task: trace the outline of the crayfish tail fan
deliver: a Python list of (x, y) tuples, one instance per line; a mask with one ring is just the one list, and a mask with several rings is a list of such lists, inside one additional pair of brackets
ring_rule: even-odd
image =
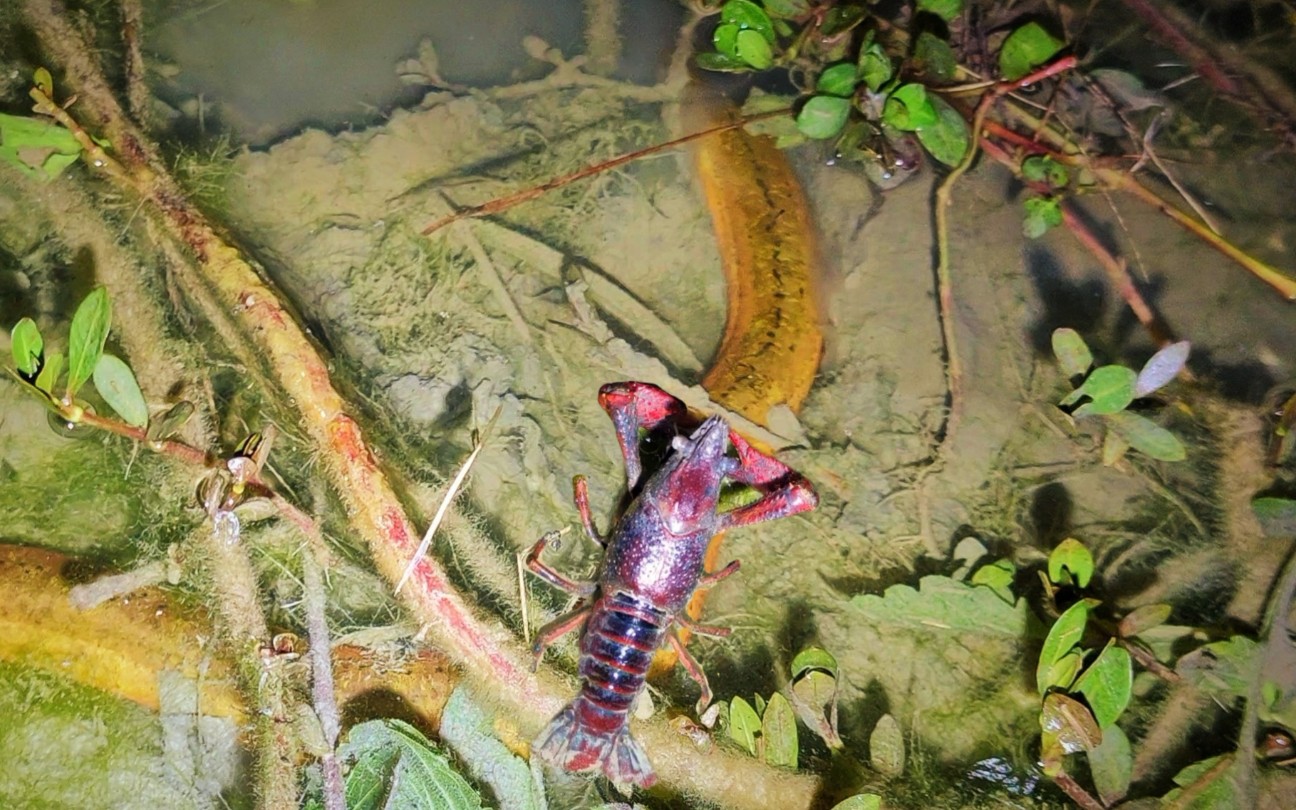
[(656, 782), (656, 775), (644, 749), (630, 734), (625, 715), (609, 713), (580, 696), (566, 707), (546, 726), (533, 745), (533, 753), (542, 760), (572, 772), (600, 770), (615, 783), (649, 787)]

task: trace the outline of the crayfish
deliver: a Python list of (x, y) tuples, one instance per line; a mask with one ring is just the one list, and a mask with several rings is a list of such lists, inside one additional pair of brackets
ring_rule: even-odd
[[(533, 648), (537, 663), (548, 645), (583, 625), (578, 671), (583, 683), (580, 693), (541, 731), (533, 750), (543, 760), (573, 771), (600, 770), (615, 783), (651, 786), (657, 778), (643, 748), (629, 733), (628, 718), (655, 652), (664, 642), (673, 647), (689, 675), (701, 686), (697, 712), (702, 713), (713, 697), (705, 674), (678, 637), (675, 624), (702, 635), (726, 636), (729, 629), (696, 625), (682, 611), (696, 589), (710, 587), (739, 569), (737, 560), (712, 573), (703, 569), (708, 543), (717, 532), (804, 512), (817, 506), (817, 494), (806, 479), (772, 457), (755, 449), (716, 415), (698, 423), (691, 418), (684, 403), (651, 384), (625, 381), (602, 386), (598, 399), (612, 419), (625, 462), (630, 503), (606, 539), (599, 534), (591, 517), (585, 478), (574, 478), (574, 498), (586, 534), (606, 550), (596, 581), (574, 581), (542, 563), (539, 556), (557, 533), (543, 535), (527, 555), (526, 566), (543, 580), (584, 600), (582, 605), (539, 630)], [(650, 436), (673, 434), (670, 452), (659, 468), (644, 480), (640, 429)], [(755, 501), (720, 512), (721, 491), (726, 481), (751, 487), (760, 495)]]

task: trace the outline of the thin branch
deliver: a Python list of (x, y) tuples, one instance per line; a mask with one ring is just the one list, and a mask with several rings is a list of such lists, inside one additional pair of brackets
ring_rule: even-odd
[(303, 598), (312, 675), (312, 700), (323, 731), (327, 751), (320, 758), (323, 775), (323, 797), (326, 810), (346, 810), (345, 792), (340, 766), (335, 753), (341, 725), (339, 711), (335, 693), (331, 653), (331, 644), (326, 615), (326, 594), (321, 573), (321, 564), (308, 548), (303, 555)]
[(791, 110), (781, 109), (761, 113), (713, 127), (592, 165), (504, 197), (496, 198), (480, 205), (469, 207), (435, 221), (424, 228), (421, 233), (426, 236), (449, 224), (463, 219), (500, 213), (521, 203), (535, 199), (550, 191), (618, 167), (636, 160), (659, 153), (714, 134), (738, 128), (754, 122), (788, 114)]

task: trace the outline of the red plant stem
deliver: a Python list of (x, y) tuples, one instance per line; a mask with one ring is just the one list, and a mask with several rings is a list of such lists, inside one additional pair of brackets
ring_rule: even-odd
[(1094, 797), (1068, 774), (1064, 771), (1053, 777), (1053, 781), (1083, 810), (1106, 810), (1104, 804)]
[[(1060, 204), (1063, 221), (1071, 233), (1102, 265), (1112, 285), (1125, 301), (1156, 343), (1161, 347), (1173, 341), (1169, 331), (1140, 293), (1129, 276), (1124, 262), (1113, 255), (1076, 213), (1073, 204), (1063, 199)], [(1022, 178), (1018, 161), (989, 138), (982, 137), (981, 148), (986, 154), (1007, 167), (1033, 190), (1042, 194), (1049, 194), (1051, 189), (1042, 184), (1030, 182)]]
[(1174, 51), (1189, 61), (1194, 71), (1218, 91), (1234, 97), (1243, 97), (1243, 89), (1240, 84), (1222, 70), (1216, 57), (1196, 43), (1168, 18), (1158, 6), (1149, 0), (1123, 0), (1124, 5), (1143, 21), (1155, 35), (1161, 39)]

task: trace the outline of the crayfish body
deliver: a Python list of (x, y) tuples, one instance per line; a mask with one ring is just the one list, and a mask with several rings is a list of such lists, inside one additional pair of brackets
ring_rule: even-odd
[[(718, 416), (707, 419), (689, 433), (676, 435), (664, 464), (641, 484), (640, 430), (686, 430), (690, 421), (684, 403), (647, 383), (627, 382), (604, 385), (599, 400), (612, 418), (624, 456), (631, 502), (605, 542), (593, 527), (584, 478), (575, 479), (575, 500), (588, 536), (607, 548), (597, 582), (574, 582), (540, 562), (539, 556), (554, 534), (543, 536), (527, 556), (528, 569), (549, 583), (591, 601), (539, 630), (534, 648), (538, 660), (547, 645), (583, 624), (578, 671), (583, 681), (580, 694), (554, 718), (535, 741), (535, 754), (569, 771), (600, 770), (615, 783), (649, 786), (657, 779), (644, 749), (629, 733), (628, 718), (656, 649), (668, 642), (701, 688), (699, 714), (713, 698), (705, 674), (677, 637), (676, 623), (704, 635), (727, 636), (728, 629), (694, 625), (682, 611), (696, 589), (709, 587), (738, 569), (737, 561), (712, 574), (703, 569), (709, 540), (720, 531), (814, 509), (818, 499), (809, 483), (785, 465), (751, 447)], [(758, 500), (728, 511), (719, 511), (722, 485), (728, 480), (758, 489)]]

